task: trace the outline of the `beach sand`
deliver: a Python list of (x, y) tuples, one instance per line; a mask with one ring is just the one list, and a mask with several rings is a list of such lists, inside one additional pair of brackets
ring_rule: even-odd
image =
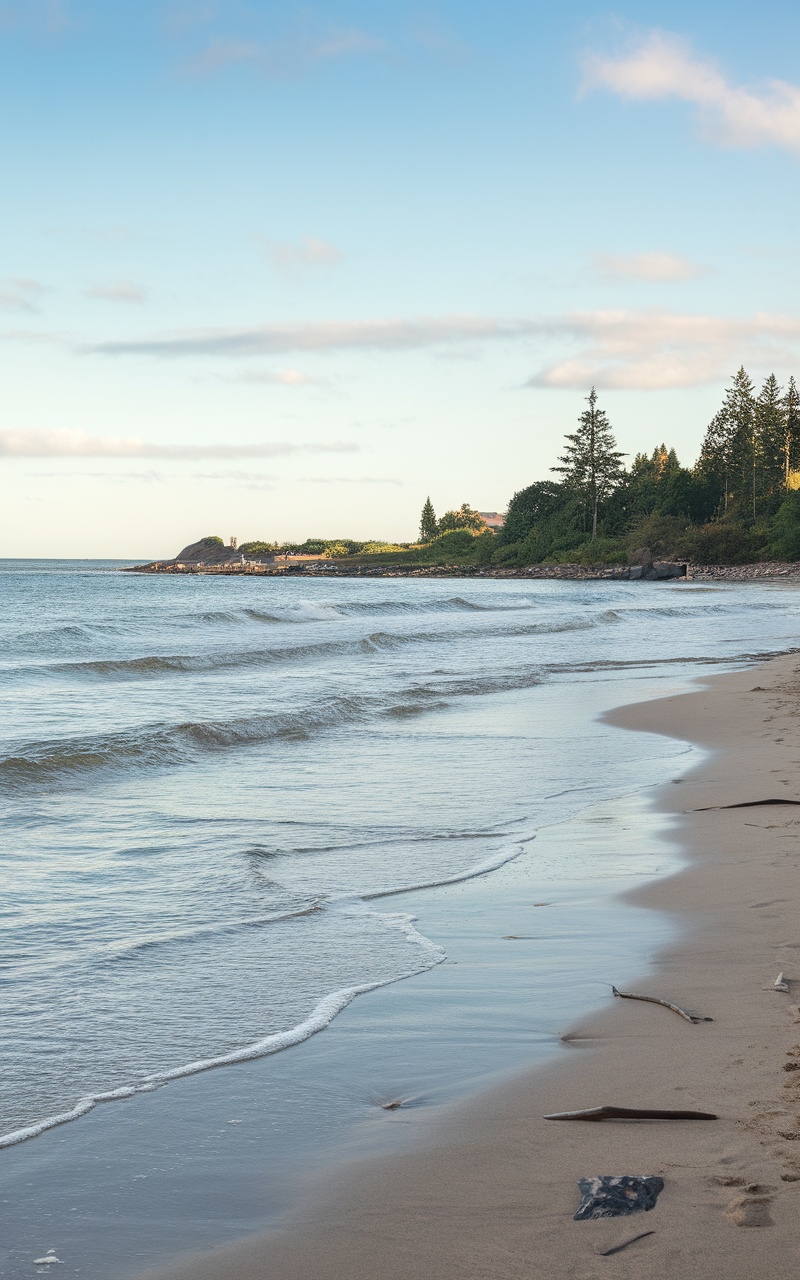
[[(635, 891), (634, 902), (675, 914), (681, 934), (634, 990), (665, 998), (714, 1020), (693, 1025), (657, 1005), (612, 999), (602, 1011), (573, 1030), (557, 1063), (454, 1106), (423, 1149), (357, 1166), (318, 1185), (291, 1226), (148, 1273), (163, 1280), (444, 1280), (511, 1280), (534, 1277), (759, 1280), (796, 1274), (800, 1224), (800, 809), (785, 805), (725, 809), (716, 807), (772, 798), (800, 800), (800, 659), (794, 654), (708, 681), (697, 692), (621, 709), (611, 719), (625, 729), (666, 734), (713, 749), (697, 769), (659, 791), (659, 807), (678, 816), (673, 832), (689, 862), (678, 874)], [(653, 1211), (622, 1218), (575, 1223), (579, 1177), (604, 1174), (659, 1174), (666, 1184)], [(543, 1120), (545, 1113), (604, 1105), (713, 1111), (717, 1121), (562, 1123)], [(602, 1253), (644, 1232), (653, 1233), (608, 1257)], [(788, 979), (788, 993), (773, 989), (779, 971)]]

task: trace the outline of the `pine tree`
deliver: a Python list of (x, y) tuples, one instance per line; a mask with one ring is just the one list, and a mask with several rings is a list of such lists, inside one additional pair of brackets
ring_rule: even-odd
[(794, 377), (790, 377), (786, 393), (782, 401), (783, 415), (782, 465), (784, 487), (788, 489), (790, 485), (791, 475), (800, 462), (800, 395)]
[(785, 485), (785, 406), (781, 388), (774, 374), (770, 374), (765, 380), (756, 403), (756, 425), (758, 441), (756, 451), (761, 463), (761, 488), (771, 493)]
[(698, 469), (707, 476), (718, 480), (723, 491), (724, 512), (728, 509), (730, 493), (731, 474), (733, 466), (733, 443), (734, 427), (724, 407), (716, 413), (707, 428), (698, 463)]
[(577, 494), (583, 503), (584, 509), (591, 517), (591, 540), (595, 540), (597, 536), (598, 509), (604, 500), (620, 483), (623, 471), (621, 459), (625, 456), (619, 451), (605, 412), (597, 409), (597, 391), (593, 386), (587, 401), (589, 408), (580, 415), (578, 431), (566, 435), (565, 453), (559, 457), (559, 465), (550, 469), (563, 475), (565, 486)]
[(723, 488), (725, 512), (732, 496), (736, 496), (743, 500), (749, 492), (755, 510), (756, 479), (760, 457), (753, 383), (742, 366), (733, 378), (722, 406), (708, 426), (699, 461), (700, 469), (718, 480)]
[(421, 512), (420, 525), (420, 542), (429, 542), (437, 536), (438, 530), (438, 524), (433, 506), (429, 496), (427, 498)]

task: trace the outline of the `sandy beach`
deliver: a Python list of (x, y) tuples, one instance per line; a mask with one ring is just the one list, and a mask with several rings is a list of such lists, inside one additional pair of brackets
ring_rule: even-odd
[[(422, 1277), (637, 1277), (761, 1277), (791, 1273), (795, 1265), (800, 1166), (800, 1028), (797, 914), (800, 813), (788, 805), (724, 808), (765, 799), (796, 800), (800, 661), (794, 654), (704, 682), (699, 691), (620, 709), (612, 721), (623, 728), (687, 739), (712, 751), (698, 768), (660, 790), (658, 804), (676, 816), (674, 835), (688, 861), (681, 873), (635, 892), (636, 903), (671, 913), (682, 926), (679, 941), (665, 952), (635, 991), (664, 998), (714, 1020), (692, 1024), (655, 1005), (617, 999), (571, 1033), (555, 1066), (516, 1077), (510, 1084), (453, 1107), (422, 1150), (360, 1166), (317, 1187), (295, 1225), (149, 1273), (167, 1280), (252, 1280), (275, 1277), (329, 1280)], [(666, 1184), (653, 1212), (608, 1220), (575, 1222), (579, 1178), (603, 1174), (659, 1174)], [(546, 1113), (605, 1105), (714, 1112), (716, 1121), (558, 1123), (542, 1119)], [(652, 1233), (608, 1257), (604, 1252), (644, 1232)], [(776, 992), (773, 983), (783, 970), (789, 992)]]

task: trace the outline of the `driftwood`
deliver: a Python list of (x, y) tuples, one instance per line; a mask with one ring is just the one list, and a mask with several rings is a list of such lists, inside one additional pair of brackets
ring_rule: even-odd
[(789, 992), (789, 987), (788, 982), (785, 980), (783, 971), (778, 976), (774, 983), (774, 989), (779, 992)]
[(732, 803), (727, 805), (707, 806), (693, 810), (693, 812), (703, 812), (715, 810), (731, 809), (735, 809), (747, 807), (770, 806), (785, 805), (800, 805), (800, 800), (785, 798), (768, 798), (766, 799)]
[(612, 985), (612, 993), (616, 997), (655, 1003), (669, 1009), (691, 1023), (709, 1022), (714, 1020), (709, 1017), (691, 1014), (675, 1004), (671, 1002), (655, 997), (622, 992)]
[(652, 1235), (655, 1231), (651, 1230), (637, 1235), (620, 1244), (601, 1252), (600, 1256), (611, 1256), (625, 1249), (630, 1245), (642, 1239)]
[(548, 1114), (542, 1118), (549, 1120), (576, 1121), (602, 1121), (608, 1119), (677, 1120), (714, 1120), (718, 1118), (715, 1114), (688, 1110), (659, 1110), (640, 1108), (624, 1108), (606, 1105), (589, 1109)]

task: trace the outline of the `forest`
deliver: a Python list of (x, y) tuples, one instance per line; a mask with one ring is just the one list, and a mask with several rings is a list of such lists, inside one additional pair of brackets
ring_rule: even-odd
[(667, 442), (636, 454), (628, 468), (616, 442), (612, 427), (593, 387), (575, 431), (567, 436), (552, 479), (539, 480), (516, 492), (509, 503), (505, 524), (499, 535), (438, 532), (434, 539), (424, 537), (430, 530), (430, 514), (423, 509), (423, 540), (430, 552), (458, 547), (471, 562), (519, 565), (542, 563), (622, 564), (643, 548), (657, 557), (709, 564), (731, 564), (800, 559), (800, 395), (793, 377), (783, 389), (771, 373), (758, 390), (743, 367), (732, 378), (723, 402), (707, 428), (698, 460), (685, 467)]

